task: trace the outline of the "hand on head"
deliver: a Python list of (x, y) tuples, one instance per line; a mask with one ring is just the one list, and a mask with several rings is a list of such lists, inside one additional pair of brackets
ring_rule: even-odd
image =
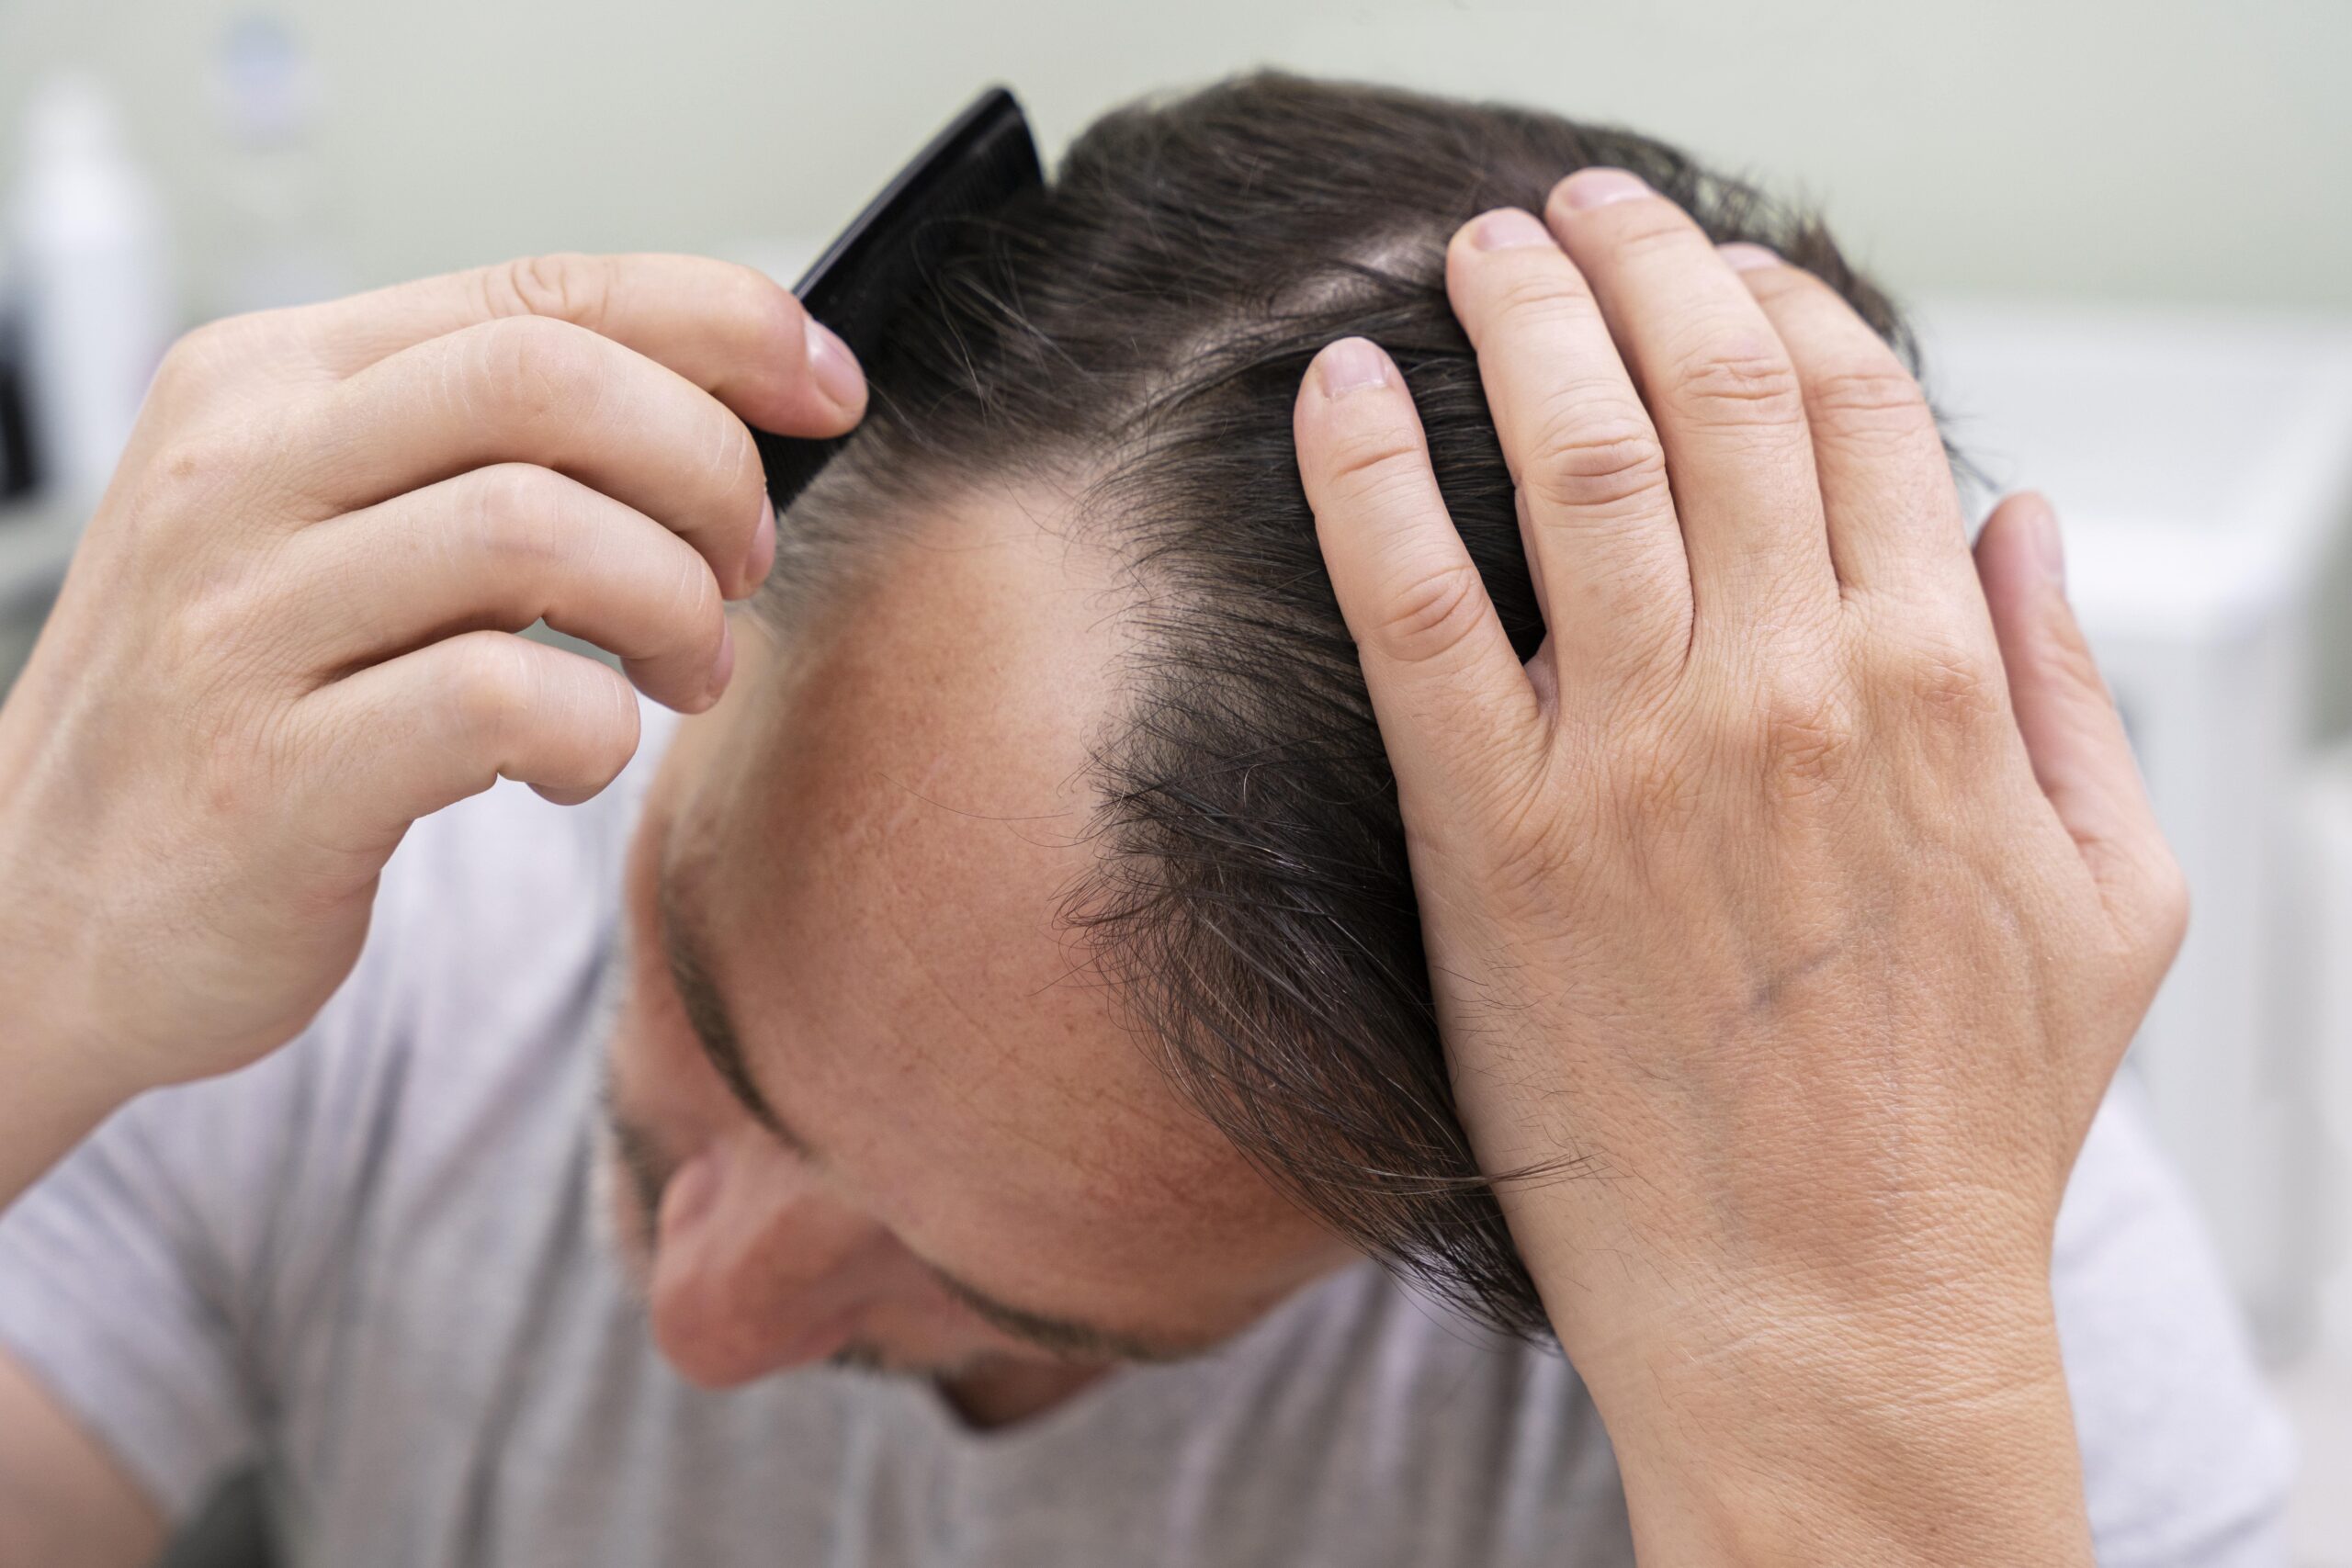
[[(686, 257), (539, 258), (200, 328), (170, 354), (35, 654), (0, 717), (0, 862), (8, 867), (10, 997), (20, 1041), (92, 1102), (236, 1066), (291, 1037), (333, 991), (358, 953), (379, 871), (412, 820), (507, 776), (565, 801), (596, 793), (634, 751), (639, 715), (628, 683), (689, 712), (715, 702), (732, 664), (722, 601), (749, 593), (774, 558), (774, 521), (746, 419), (790, 434), (835, 434), (855, 423), (865, 402), (859, 368), (782, 288), (748, 269)], [(540, 618), (619, 655), (628, 674), (514, 635)]]
[[(2054, 520), (2030, 497), (1999, 509), (1972, 556), (1939, 434), (1868, 288), (1728, 245), (1623, 172), (1586, 169), (1534, 214), (1499, 209), (1453, 236), (1445, 283), (1478, 357), (1491, 430), (1415, 235), (1614, 145), (1722, 231), (1756, 209), (1665, 147), (1548, 119), (1267, 77), (1107, 119), (967, 281), (901, 320), (891, 402), (794, 520), (795, 567), (940, 529), (941, 500), (990, 478), (1104, 484), (1116, 583), (1145, 589), (1139, 660), (1086, 642), (1111, 619), (1029, 496), (1000, 494), (1016, 549), (951, 551), (857, 623), (866, 683), (825, 665), (827, 709), (805, 809), (735, 825), (798, 856), (797, 921), (751, 902), (791, 880), (722, 847), (708, 926), (745, 1019), (803, 1055), (725, 1075), (683, 1008), (625, 1067), (682, 1146), (639, 1163), (670, 1255), (656, 1303), (707, 1382), (752, 1376), (840, 1340), (869, 1297), (910, 1299), (933, 1344), (1207, 1344), (1334, 1261), (1329, 1228), (1514, 1328), (1534, 1326), (1528, 1280), (1609, 1421), (1645, 1561), (2086, 1561), (2080, 1489), (2047, 1292), (2052, 1220), (2092, 1113), (2181, 934), (2181, 886), (2062, 588)], [(713, 262), (637, 256), (530, 261), (205, 328), (174, 350), (0, 730), (0, 1203), (130, 1093), (242, 1066), (294, 1036), (351, 969), (383, 863), (413, 819), (508, 776), (566, 802), (601, 790), (637, 746), (636, 687), (686, 712), (711, 706), (734, 669), (724, 612), (775, 559), (775, 521), (746, 424), (835, 435), (865, 412), (860, 370), (773, 282)], [(978, 852), (971, 823), (1039, 820), (921, 799), (959, 731), (964, 757), (1021, 761), (1117, 808), (1082, 900), (1037, 841)], [(1282, 413), (1308, 353), (1367, 321), (1393, 329), (1431, 411), (1373, 343), (1331, 344), (1297, 392), (1297, 466), (1394, 770), (1422, 927), (1415, 931), (1391, 799), (1295, 489)], [(757, 1140), (761, 1071), (834, 1113), (832, 1189)], [(1043, 1020), (1069, 974), (1057, 919), (1074, 906), (1114, 985)], [(1138, 1056), (1111, 1094), (1102, 1066), (1136, 1024), (1170, 1053), (1191, 1105)], [(514, 635), (541, 618), (616, 653), (627, 674)], [(1080, 713), (1085, 674), (1143, 670), (1142, 701)], [(1117, 1187), (1167, 1191), (1184, 1228), (1136, 1225)], [(728, 946), (787, 930), (819, 980)], [(876, 1037), (922, 1047), (877, 1095)], [(1818, 231), (1792, 229), (1788, 254), (1841, 271)], [(1440, 1064), (1416, 935), (1446, 1038)], [(1190, 1287), (1192, 1318), (1146, 1320)]]
[[(1958, 1447), (1934, 1448), (1938, 1412), (2029, 1414), (2041, 1479), (1999, 1518), (1947, 1519), (1989, 1560), (2020, 1518), (2050, 1529), (2034, 1550), (2086, 1550), (2047, 1290), (2058, 1200), (2097, 1105), (2181, 936), (2186, 903), (2118, 722), (2063, 595), (2054, 518), (2032, 497), (2004, 505), (1972, 554), (1937, 424), (1896, 355), (1822, 283), (1750, 245), (1717, 249), (1682, 212), (1623, 172), (1594, 169), (1563, 182), (1544, 214), (1489, 212), (1454, 237), (1447, 273), (1514, 476), (1549, 638), (1522, 666), (1445, 513), (1405, 380), (1372, 343), (1335, 343), (1309, 374), (1295, 408), (1301, 469), (1397, 776), (1457, 1102), (1564, 1346), (1600, 1401), (1651, 1542), (1695, 1545), (1710, 1521), (1704, 1488), (1645, 1439), (1693, 1455), (1692, 1431), (1732, 1431), (1797, 1475), (1883, 1486), (1890, 1515), (1946, 1495)], [(1742, 1527), (1827, 1547), (1886, 1549), (1800, 1483)]]

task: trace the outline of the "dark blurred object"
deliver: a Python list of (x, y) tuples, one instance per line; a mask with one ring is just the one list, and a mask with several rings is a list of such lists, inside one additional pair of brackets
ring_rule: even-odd
[[(862, 366), (876, 362), (902, 302), (916, 289), (931, 286), (933, 268), (964, 225), (1043, 183), (1042, 166), (1024, 115), (1011, 92), (999, 85), (986, 90), (902, 169), (818, 259), (794, 288), (812, 316), (840, 336)], [(793, 438), (754, 430), (775, 512), (782, 514), (847, 439)]]
[(194, 1519), (175, 1538), (158, 1562), (157, 1568), (273, 1568), (281, 1559), (273, 1543), (265, 1484), (258, 1472), (243, 1472), (228, 1479)]
[(0, 313), (0, 502), (28, 492), (37, 482), (27, 412), (28, 400), (22, 382), (24, 368), (20, 337), (13, 313)]

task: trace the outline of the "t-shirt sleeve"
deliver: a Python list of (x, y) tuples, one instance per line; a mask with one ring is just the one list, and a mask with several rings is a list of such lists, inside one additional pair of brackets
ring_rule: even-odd
[(297, 1042), (256, 1066), (219, 1079), (153, 1092), (129, 1103), (0, 1217), (0, 1345), (120, 1461), (169, 1517), (187, 1515), (220, 1474), (258, 1452), (272, 1395), (270, 1352), (289, 1304), (288, 1270), (318, 1239), (305, 1215), (343, 1194), (321, 1188), (317, 1139), (335, 1089), (326, 1066), (337, 1037), (361, 1026), (375, 999), (363, 965)]
[(2294, 1471), (2293, 1440), (2257, 1369), (2235, 1304), (2192, 1204), (2154, 1145), (2134, 1087), (2126, 1079), (2101, 1111), (2076, 1168), (2061, 1217), (2053, 1264), (2053, 1292), (2083, 1457), (2089, 1510), (2101, 1568), (2282, 1568), (2287, 1561), (2283, 1517)]

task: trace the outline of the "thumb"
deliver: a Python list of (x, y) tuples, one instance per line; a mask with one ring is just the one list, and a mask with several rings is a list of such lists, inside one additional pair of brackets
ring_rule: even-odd
[(2007, 497), (1988, 518), (1974, 549), (1978, 574), (1992, 615), (2018, 723), (2037, 781), (2106, 895), (2109, 908), (2129, 926), (2177, 945), (2186, 908), (2178, 874), (2163, 839), (2122, 721), (2066, 595), (2063, 545), (2058, 520), (2047, 499), (2031, 491)]

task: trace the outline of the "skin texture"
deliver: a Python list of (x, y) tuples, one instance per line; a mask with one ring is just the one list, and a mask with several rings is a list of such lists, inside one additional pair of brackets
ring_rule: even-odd
[[(735, 691), (716, 710), (686, 722), (651, 789), (628, 879), (631, 985), (615, 1036), (611, 1100), (666, 1190), (648, 1272), (654, 1326), (666, 1354), (696, 1382), (729, 1385), (848, 1348), (864, 1359), (955, 1372), (975, 1414), (1000, 1420), (1013, 1411), (1010, 1386), (1060, 1390), (1085, 1377), (1111, 1348), (1175, 1356), (1221, 1340), (1351, 1254), (1268, 1187), (1159, 1075), (1057, 917), (1068, 886), (1090, 863), (1087, 741), (1106, 713), (1117, 625), (1107, 568), (1018, 498), (992, 498), (937, 518), (833, 613), (779, 650), (747, 627)], [(740, 1104), (696, 1043), (661, 951), (656, 886), (664, 880), (764, 1100), (813, 1151), (798, 1152)], [(1015, 1337), (957, 1300), (924, 1263), (1026, 1315), (1072, 1320), (1096, 1332)], [(642, 1231), (637, 1183), (619, 1183), (623, 1233)]]
[(2047, 1286), (2055, 1212), (2093, 1112), (2181, 936), (2186, 903), (2116, 718), (2063, 596), (2054, 522), (2037, 502), (2005, 506), (1973, 559), (1936, 427), (1911, 378), (1830, 290), (1750, 246), (1720, 254), (1683, 214), (1623, 171), (1588, 170), (1561, 184), (1544, 214), (1489, 213), (1454, 237), (1448, 289), (1479, 354), (1554, 637), (1524, 668), (1514, 657), (1437, 494), (1410, 401), (1386, 356), (1359, 339), (1326, 350), (1296, 404), (1300, 467), (1397, 775), (1452, 1072), (1467, 1128), (1487, 1169), (1544, 1168), (1568, 1179), (1510, 1184), (1504, 1207), (1562, 1343), (1590, 1387), (1619, 1453), (1644, 1562), (2089, 1562), (2091, 1550)]
[[(790, 434), (836, 434), (863, 413), (864, 382), (844, 347), (810, 326), (789, 294), (752, 270), (694, 258), (552, 256), (435, 278), (323, 305), (220, 321), (184, 338), (165, 359), (33, 654), (0, 712), (0, 993), (10, 999), (0, 1034), (0, 1204), (11, 1201), (115, 1107), (145, 1089), (231, 1070), (292, 1039), (348, 972), (363, 941), (379, 870), (413, 819), (509, 776), (560, 800), (583, 799), (609, 782), (636, 747), (638, 713), (626, 681), (603, 666), (513, 636), (539, 616), (620, 654), (639, 687), (688, 711), (708, 707), (732, 671), (721, 597), (747, 594), (774, 559), (773, 522), (745, 420)], [(58, 1441), (21, 1455), (0, 1497), (0, 1560), (137, 1562), (158, 1528), (152, 1504), (89, 1444)], [(0, 1426), (21, 1434), (62, 1427), (36, 1384), (11, 1366), (0, 1379)]]
[[(411, 819), (507, 775), (569, 800), (609, 782), (636, 741), (634, 705), (610, 671), (510, 637), (538, 615), (626, 654), (639, 685), (689, 711), (756, 672), (667, 760), (630, 868), (633, 983), (616, 1043), (611, 1093), (654, 1218), (616, 1216), (648, 1242), (654, 1332), (688, 1376), (724, 1384), (848, 1347), (948, 1371), (983, 1420), (1038, 1408), (1092, 1374), (1095, 1359), (1033, 1353), (1004, 1329), (1042, 1313), (1171, 1352), (1217, 1338), (1339, 1258), (1159, 1086), (1051, 923), (1083, 816), (1072, 788), (1114, 630), (1100, 575), (1018, 496), (951, 509), (847, 637), (813, 626), (793, 649), (733, 649), (718, 615), (774, 557), (743, 419), (814, 434), (845, 427), (861, 397), (779, 289), (707, 263), (538, 262), (207, 331), (174, 354), (20, 689), (0, 711), (0, 1197), (12, 1196), (129, 1094), (242, 1065), (289, 1039), (349, 969), (381, 863)], [(1514, 1235), (1611, 1430), (1644, 1563), (2087, 1563), (2089, 1540), (2047, 1288), (2051, 1231), (2068, 1166), (2182, 929), (2180, 886), (2061, 589), (2048, 509), (2012, 502), (1970, 550), (1918, 389), (1830, 294), (1764, 255), (1720, 256), (1679, 212), (1618, 173), (1566, 181), (1544, 215), (1490, 216), (1455, 239), (1448, 282), (1486, 373), (1556, 643), (1518, 664), (1445, 517), (1395, 367), (1361, 341), (1327, 350), (1298, 399), (1299, 466), (1397, 773), (1455, 1086), (1487, 1168), (1546, 1164), (1569, 1176), (1503, 1193)], [(0, 1495), (0, 1547), (99, 1540), (94, 1508), (141, 1505), (104, 1460), (60, 1442)], [(741, 1079), (814, 1149), (789, 1150), (703, 1055), (655, 922), (684, 910), (702, 986), (736, 1021)], [(0, 1376), (0, 1427), (49, 1412), (28, 1380)]]
[[(673, 706), (707, 707), (731, 668), (721, 596), (747, 593), (773, 555), (763, 475), (743, 417), (812, 434), (845, 429), (863, 409), (824, 393), (797, 304), (750, 270), (676, 257), (542, 260), (435, 279), (345, 301), (221, 321), (184, 338), (164, 362), (42, 637), (0, 716), (0, 867), (30, 913), (10, 929), (12, 961), (40, 972), (24, 1036), (45, 1043), (40, 1070), (88, 1101), (242, 1066), (299, 1032), (356, 958), (379, 868), (413, 819), (508, 775), (560, 799), (582, 799), (608, 783), (636, 747), (638, 714), (626, 681), (600, 664), (512, 636), (539, 616), (624, 655), (631, 681)], [(68, 920), (96, 889), (105, 889), (106, 922)], [(28, 1177), (12, 1147), (0, 1175), (11, 1193)]]

